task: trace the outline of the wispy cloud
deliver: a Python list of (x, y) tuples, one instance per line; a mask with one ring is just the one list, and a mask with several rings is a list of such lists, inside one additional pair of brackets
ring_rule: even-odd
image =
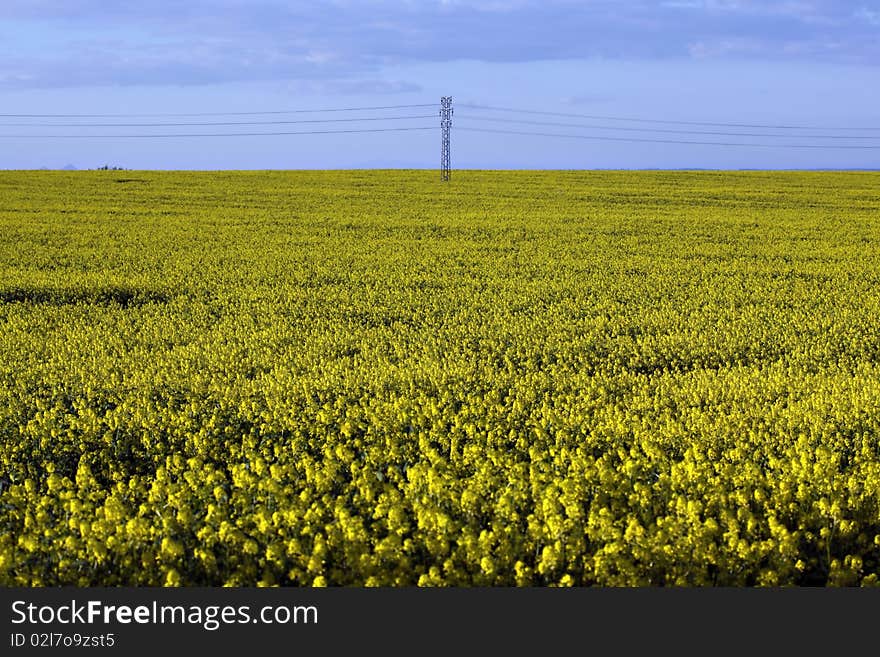
[(390, 95), (404, 93), (414, 93), (422, 91), (422, 86), (414, 82), (402, 80), (372, 79), (361, 79), (317, 80), (297, 81), (291, 84), (291, 88), (300, 93), (318, 94), (323, 95), (329, 94), (348, 95)]
[(561, 104), (573, 107), (591, 106), (597, 104), (606, 103), (612, 100), (611, 96), (602, 94), (582, 94), (578, 95), (564, 97), (560, 99)]
[(873, 10), (862, 7), (855, 13), (855, 17), (857, 20), (861, 20), (873, 26), (880, 26), (880, 10)]
[(294, 3), (277, 0), (151, 0), (2, 0), (5, 39), (0, 46), (0, 87), (175, 84), (188, 85), (247, 80), (330, 81), (340, 94), (357, 87), (350, 80), (375, 80), (390, 91), (409, 88), (406, 84), (382, 80), (381, 70), (388, 65), (463, 60), (514, 62), (566, 59), (748, 58), (876, 63), (880, 58), (877, 33), (880, 11), (859, 0), (666, 0), (662, 2), (597, 0), (582, 2), (571, 0), (304, 0)]

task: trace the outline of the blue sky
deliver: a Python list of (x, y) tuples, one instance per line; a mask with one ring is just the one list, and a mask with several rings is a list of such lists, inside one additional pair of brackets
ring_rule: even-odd
[[(880, 146), (880, 2), (835, 0), (619, 0), (404, 0), (297, 2), (275, 0), (2, 0), (0, 7), (0, 105), (2, 114), (149, 114), (272, 111), (438, 103), (441, 95), (453, 95), (456, 105), (452, 158), (455, 168), (880, 168), (880, 149), (788, 149), (773, 144)], [(123, 166), (160, 169), (436, 167), (439, 159), (439, 129), (422, 131), (215, 138), (0, 138), (0, 168)], [(151, 134), (325, 130), (438, 125), (435, 107), (365, 112), (209, 117), (80, 119), (0, 117), (0, 134)], [(388, 121), (236, 126), (44, 126), (37, 123), (243, 122), (424, 115)], [(624, 121), (619, 118), (702, 123), (813, 126), (807, 131)], [(602, 136), (599, 140), (477, 132), (465, 128)], [(490, 111), (466, 106), (482, 105), (608, 118), (596, 119)], [(672, 144), (624, 139), (771, 144), (760, 147)], [(786, 137), (696, 133), (745, 133)], [(538, 123), (504, 123), (491, 118)]]

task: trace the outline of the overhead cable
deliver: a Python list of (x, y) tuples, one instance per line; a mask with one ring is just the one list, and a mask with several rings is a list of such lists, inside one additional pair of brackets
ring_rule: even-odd
[(663, 133), (668, 134), (726, 136), (749, 137), (789, 138), (837, 139), (851, 140), (860, 139), (879, 140), (880, 136), (868, 136), (809, 134), (784, 134), (711, 131), (681, 130), (657, 128), (643, 128), (620, 126), (552, 122), (475, 116), (466, 116), (466, 120), (473, 121), (564, 127), (633, 132)]
[(880, 145), (872, 146), (840, 145), (783, 144), (750, 143), (736, 142), (715, 142), (697, 141), (611, 137), (568, 134), (532, 132), (488, 129), (484, 128), (472, 128), (457, 126), (457, 130), (486, 133), (549, 137), (605, 141), (639, 143), (650, 143), (684, 145), (769, 148), (819, 149), (846, 150), (880, 150)]
[(138, 138), (142, 139), (157, 138), (194, 138), (207, 137), (214, 138), (237, 137), (274, 136), (303, 135), (371, 133), (436, 130), (436, 126), (426, 127), (378, 128), (372, 129), (331, 130), (313, 131), (273, 132), (207, 133), (176, 133), (154, 134), (108, 134), (90, 135), (76, 134), (44, 135), (34, 134), (20, 135), (0, 134), (0, 138), (13, 139), (119, 139)]
[(207, 112), (175, 113), (121, 113), (99, 114), (45, 114), (23, 113), (0, 113), (0, 117), (5, 118), (135, 118), (158, 117), (194, 117), (227, 116), (268, 115), (308, 113), (362, 111), (430, 107), (435, 107), (437, 103), (426, 103), (422, 104), (415, 104), (384, 106), (332, 108), (253, 111)]
[(230, 126), (281, 125), (350, 122), (400, 120), (434, 118), (435, 114), (427, 115), (394, 116), (384, 117), (366, 117), (327, 119), (305, 119), (289, 120), (255, 121), (209, 122), (178, 122), (138, 123), (0, 123), (4, 127), (163, 127)]
[(880, 131), (880, 127), (837, 127), (809, 125), (762, 124), (740, 123), (727, 123), (696, 121), (689, 121), (643, 118), (579, 114), (537, 110), (460, 103), (456, 106), (479, 110), (484, 110), (575, 118), (581, 118), (593, 120), (607, 120), (627, 122), (663, 124), (736, 128), (746, 128), (798, 130), (805, 129), (847, 131)]

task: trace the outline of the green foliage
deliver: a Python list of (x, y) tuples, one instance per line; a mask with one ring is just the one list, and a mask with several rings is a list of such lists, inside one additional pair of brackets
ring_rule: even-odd
[(77, 585), (877, 585), (880, 568), (880, 203), (880, 174), (866, 173), (457, 172), (449, 185), (438, 184), (435, 172), (133, 173), (114, 184), (101, 173), (0, 173), (0, 585)]

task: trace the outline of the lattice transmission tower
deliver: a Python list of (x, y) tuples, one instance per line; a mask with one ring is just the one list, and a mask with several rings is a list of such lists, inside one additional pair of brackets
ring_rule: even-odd
[(452, 124), (453, 109), (451, 96), (441, 97), (440, 117), (441, 119), (441, 181), (448, 181), (450, 178), (451, 160), (451, 154), (450, 135)]

